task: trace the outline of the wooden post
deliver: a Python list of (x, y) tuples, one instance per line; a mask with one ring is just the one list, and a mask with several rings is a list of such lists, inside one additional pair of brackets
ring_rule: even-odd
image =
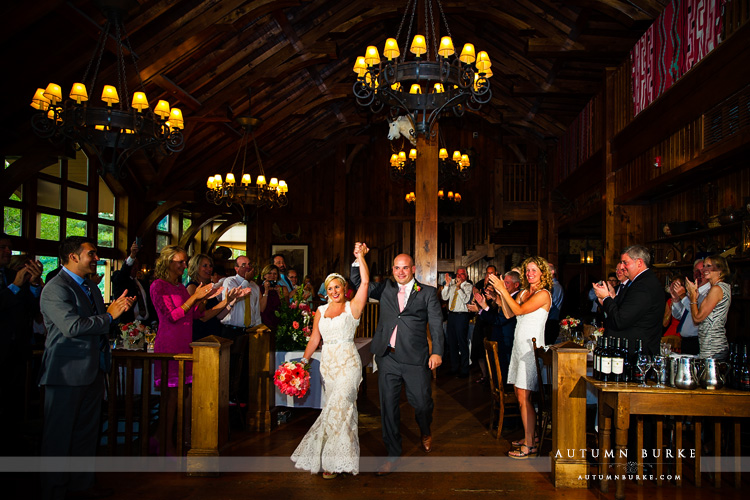
[(438, 249), (437, 244), (438, 210), (437, 200), (438, 184), (437, 174), (438, 168), (438, 139), (437, 134), (433, 138), (429, 139), (419, 135), (417, 139), (417, 149), (419, 153), (416, 162), (416, 182), (415, 193), (416, 197), (415, 218), (415, 249), (414, 256), (416, 268), (416, 279), (421, 282), (433, 286), (437, 286), (437, 267)]
[(586, 383), (583, 378), (586, 374), (586, 360), (587, 350), (569, 342), (553, 349), (552, 395), (553, 446), (552, 451), (552, 474), (555, 487), (588, 488), (588, 482), (579, 478), (587, 474), (588, 466), (585, 454), (586, 444)]
[(247, 429), (262, 432), (270, 431), (277, 426), (277, 410), (275, 406), (275, 388), (272, 377), (271, 368), (275, 362), (275, 343), (271, 332), (269, 328), (262, 324), (247, 330), (249, 335), (248, 346), (248, 375), (249, 387), (248, 408), (246, 422)]
[(191, 344), (193, 351), (192, 423), (191, 428), (191, 447), (187, 455), (187, 474), (193, 476), (218, 476), (218, 463), (212, 461), (201, 461), (200, 457), (218, 457), (221, 449), (228, 439), (229, 431), (228, 401), (229, 365), (229, 352), (232, 341), (211, 335)]

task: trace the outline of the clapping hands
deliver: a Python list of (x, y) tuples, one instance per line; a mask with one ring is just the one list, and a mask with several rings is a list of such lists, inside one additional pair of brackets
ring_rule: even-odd
[(136, 297), (127, 297), (127, 290), (125, 290), (121, 296), (117, 299), (111, 303), (107, 310), (107, 312), (111, 315), (113, 320), (119, 318), (121, 314), (130, 309), (136, 300)]
[(489, 275), (489, 279), (490, 283), (497, 293), (501, 293), (503, 292), (508, 293), (508, 291), (503, 280), (496, 275)]
[(685, 287), (690, 301), (694, 303), (697, 293), (697, 289), (698, 287), (696, 281), (690, 281), (687, 277), (685, 280)]

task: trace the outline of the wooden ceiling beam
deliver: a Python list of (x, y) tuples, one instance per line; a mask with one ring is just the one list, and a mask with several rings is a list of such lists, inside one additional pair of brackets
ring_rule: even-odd
[(601, 82), (581, 81), (568, 81), (563, 85), (560, 80), (556, 79), (556, 84), (550, 85), (543, 85), (539, 87), (527, 83), (512, 86), (512, 95), (521, 97), (560, 96), (585, 95), (592, 95), (599, 91), (601, 87)]
[(528, 40), (526, 53), (531, 58), (575, 58), (588, 59), (595, 58), (599, 59), (604, 58), (618, 60), (632, 48), (635, 42), (631, 40), (611, 37), (598, 37), (582, 35), (577, 41), (549, 38), (534, 38)]
[(617, 0), (566, 0), (568, 3), (582, 7), (590, 8), (603, 13), (626, 26), (631, 26), (636, 22), (653, 20), (655, 17), (637, 8), (629, 2)]

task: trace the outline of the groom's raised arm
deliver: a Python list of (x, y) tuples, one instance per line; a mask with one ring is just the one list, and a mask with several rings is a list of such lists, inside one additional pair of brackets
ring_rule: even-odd
[[(368, 289), (368, 296), (373, 299), (380, 300), (381, 295), (384, 289), (385, 281), (378, 283), (370, 281)], [(351, 267), (350, 278), (356, 289), (359, 289), (361, 282), (361, 280), (358, 263), (355, 261)]]

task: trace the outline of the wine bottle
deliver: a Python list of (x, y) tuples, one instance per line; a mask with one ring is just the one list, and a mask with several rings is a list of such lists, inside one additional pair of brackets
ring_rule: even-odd
[(593, 353), (594, 361), (593, 365), (591, 369), (591, 376), (594, 377), (594, 380), (601, 380), (601, 375), (599, 372), (599, 354), (602, 349), (602, 344), (601, 339), (597, 343)]
[(643, 352), (643, 346), (642, 339), (636, 339), (636, 346), (633, 355), (632, 359), (632, 363), (634, 368), (633, 373), (633, 381), (642, 385), (644, 376), (640, 371), (637, 366), (639, 357)]
[(612, 381), (617, 382), (623, 382), (622, 377), (624, 365), (624, 361), (622, 355), (621, 338), (616, 338), (614, 344), (614, 348), (611, 348), (611, 375)]
[(746, 391), (750, 391), (750, 358), (748, 355), (748, 347), (746, 343), (743, 347), (743, 352), (741, 364), (740, 383), (740, 390)]
[(632, 381), (632, 366), (629, 351), (628, 339), (623, 338), (621, 342), (621, 352), (623, 360), (623, 370), (621, 376), (621, 381), (626, 383)]
[(609, 345), (610, 345), (610, 338), (604, 338), (603, 350), (601, 354), (600, 363), (600, 367), (601, 379), (603, 382), (607, 382), (611, 381), (611, 368), (612, 358)]

